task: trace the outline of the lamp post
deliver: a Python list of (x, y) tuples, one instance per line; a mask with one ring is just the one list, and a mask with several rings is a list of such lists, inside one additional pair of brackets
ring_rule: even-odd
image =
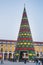
[(1, 48), (2, 59), (1, 60), (1, 65), (3, 62), (3, 48)]

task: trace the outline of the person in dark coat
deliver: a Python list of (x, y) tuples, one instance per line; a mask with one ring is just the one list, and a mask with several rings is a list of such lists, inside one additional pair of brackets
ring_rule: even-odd
[(40, 65), (40, 60), (38, 60), (38, 65)]
[(36, 58), (35, 63), (36, 61), (36, 65), (38, 64), (38, 60)]
[(26, 59), (24, 59), (24, 63), (26, 64)]
[(3, 59), (1, 59), (1, 64), (3, 64)]
[(42, 65), (43, 65), (43, 59), (42, 61)]

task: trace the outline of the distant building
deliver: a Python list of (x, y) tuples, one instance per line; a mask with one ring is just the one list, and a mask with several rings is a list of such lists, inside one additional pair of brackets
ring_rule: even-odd
[(14, 40), (0, 40), (0, 53), (3, 52), (3, 59), (13, 58), (14, 53), (15, 53), (16, 41)]
[[(12, 57), (15, 52), (16, 44), (17, 40), (0, 40), (0, 52), (1, 54), (1, 49), (3, 49), (3, 53), (4, 55), (3, 59), (6, 58), (8, 59), (9, 57), (10, 52), (11, 54), (11, 59)], [(37, 55), (37, 51), (40, 56), (41, 51), (43, 55), (43, 42), (39, 42), (35, 41), (33, 43), (36, 55)]]

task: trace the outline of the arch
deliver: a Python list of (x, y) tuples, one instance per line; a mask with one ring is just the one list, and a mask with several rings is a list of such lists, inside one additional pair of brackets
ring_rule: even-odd
[(12, 60), (12, 53), (10, 51), (9, 56), (9, 60)]
[(7, 56), (8, 55), (6, 51), (4, 54), (4, 60), (7, 60), (8, 59)]

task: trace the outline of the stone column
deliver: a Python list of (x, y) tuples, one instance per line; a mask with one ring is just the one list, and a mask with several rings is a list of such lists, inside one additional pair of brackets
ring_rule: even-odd
[(3, 52), (3, 61), (4, 59), (4, 53), (6, 52)]
[(13, 57), (13, 52), (11, 52), (12, 54), (12, 59)]
[(7, 52), (8, 56), (9, 59), (9, 52)]

